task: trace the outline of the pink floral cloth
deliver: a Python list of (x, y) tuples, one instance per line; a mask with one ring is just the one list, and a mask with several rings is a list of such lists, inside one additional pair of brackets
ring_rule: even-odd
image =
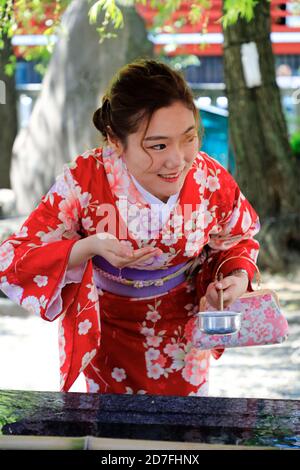
[[(230, 174), (215, 160), (203, 152), (199, 152), (186, 179), (171, 213), (159, 231), (155, 227), (155, 213), (134, 185), (123, 159), (116, 159), (108, 147), (94, 149), (86, 152), (64, 167), (63, 172), (22, 226), (20, 230), (0, 245), (0, 287), (11, 299), (47, 321), (59, 320), (59, 333), (61, 389), (67, 392), (81, 372), (85, 373), (90, 391), (125, 393), (203, 394), (207, 383), (210, 351), (195, 350), (184, 335), (184, 325), (196, 311), (199, 297), (203, 295), (219, 264), (226, 258), (241, 255), (245, 258), (229, 260), (221, 269), (224, 275), (237, 268), (245, 268), (253, 278), (254, 268), (245, 257), (256, 261), (259, 245), (253, 238), (259, 229), (258, 217)], [(163, 269), (195, 259), (199, 265), (192, 277), (192, 283), (178, 286), (166, 294), (150, 299), (130, 299), (97, 290), (92, 259), (73, 270), (67, 268), (70, 251), (77, 240), (106, 230), (112, 233), (116, 230), (123, 243), (135, 248), (150, 244), (161, 249), (163, 253), (134, 268), (146, 270)], [(214, 357), (219, 357), (222, 351), (213, 350)], [(152, 221), (149, 240), (149, 217)]]
[[(236, 300), (232, 305), (224, 310), (237, 312), (241, 313), (241, 328), (236, 334), (224, 335), (205, 334), (199, 329), (198, 324), (197, 317), (190, 319), (185, 328), (185, 337), (192, 342), (193, 346), (200, 349), (227, 348), (265, 345), (268, 344), (275, 344), (283, 342), (288, 337), (288, 324), (286, 319), (282, 313), (272, 291), (266, 289), (245, 295)], [(206, 311), (215, 311), (216, 309), (207, 304)]]

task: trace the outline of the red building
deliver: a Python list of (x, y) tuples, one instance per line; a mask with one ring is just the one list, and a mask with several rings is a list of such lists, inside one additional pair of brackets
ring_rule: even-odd
[[(153, 32), (153, 38), (156, 53), (169, 56), (184, 55), (194, 55), (201, 58), (202, 82), (223, 82), (223, 69), (222, 65), (223, 43), (222, 27), (219, 21), (222, 15), (222, 0), (211, 0), (211, 8), (203, 11), (201, 18), (196, 24), (192, 24), (189, 17), (192, 1), (184, 1), (179, 11), (175, 12), (159, 34)], [(271, 38), (277, 67), (281, 64), (285, 64), (290, 68), (293, 75), (300, 75), (300, 4), (299, 0), (295, 2), (284, 0), (271, 0)], [(149, 32), (153, 31), (153, 27), (156, 11), (151, 8), (149, 0), (147, 6), (139, 5), (135, 8), (145, 20)], [(174, 29), (170, 35), (169, 29)], [(177, 47), (173, 47), (176, 41)]]
[[(222, 0), (211, 0), (211, 8), (203, 10), (201, 18), (195, 25), (189, 19), (189, 15), (193, 1), (191, 0), (182, 3), (180, 10), (175, 12), (170, 19), (159, 32), (155, 31), (153, 26), (155, 17), (157, 12), (150, 7), (150, 1), (144, 6), (139, 4), (135, 7), (145, 21), (151, 39), (154, 43), (155, 53), (170, 57), (193, 55), (198, 57), (201, 62), (201, 66), (191, 66), (186, 69), (187, 80), (192, 83), (223, 83), (223, 66), (222, 62), (223, 48), (222, 26), (218, 20), (222, 17)], [(300, 1), (271, 0), (271, 9), (272, 31), (271, 38), (277, 67), (284, 63), (293, 75), (300, 75)], [(44, 20), (32, 24), (34, 31), (30, 36), (33, 40), (33, 44), (37, 42), (39, 37), (51, 22), (51, 10)], [(20, 30), (14, 39), (16, 45), (24, 41), (27, 45), (26, 38), (21, 39), (22, 34), (26, 36), (26, 31)], [(19, 48), (15, 48), (21, 62), (22, 58)], [(23, 71), (29, 65), (24, 63)], [(40, 36), (41, 41), (44, 39)]]

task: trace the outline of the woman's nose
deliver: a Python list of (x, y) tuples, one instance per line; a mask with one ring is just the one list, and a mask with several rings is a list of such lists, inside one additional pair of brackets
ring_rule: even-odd
[(182, 168), (184, 160), (184, 154), (183, 150), (178, 147), (174, 148), (170, 153), (165, 163), (165, 166), (171, 169)]

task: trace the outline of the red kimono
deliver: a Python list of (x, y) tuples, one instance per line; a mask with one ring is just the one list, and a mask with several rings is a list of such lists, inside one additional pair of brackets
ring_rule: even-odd
[[(220, 268), (225, 276), (237, 268), (247, 269), (251, 280), (254, 274), (253, 265), (246, 258), (256, 261), (260, 244), (252, 238), (259, 230), (258, 217), (230, 174), (215, 160), (204, 153), (199, 152), (187, 176), (176, 203), (164, 225), (149, 235), (149, 226), (144, 223), (150, 213), (151, 208), (134, 184), (122, 158), (116, 160), (108, 147), (103, 150), (99, 148), (86, 152), (64, 167), (63, 173), (17, 233), (0, 245), (0, 288), (14, 301), (48, 321), (59, 319), (59, 334), (61, 390), (68, 391), (80, 373), (84, 372), (89, 392), (176, 395), (207, 395), (210, 355), (219, 358), (223, 351), (200, 351), (185, 339), (184, 331), (188, 321), (198, 309), (199, 298), (203, 295), (219, 264), (225, 259), (233, 257)], [(73, 245), (78, 239), (103, 231), (114, 232), (123, 242), (136, 249), (149, 244), (159, 247), (163, 253), (142, 265), (135, 265), (136, 269), (145, 270), (163, 270), (195, 259), (198, 266), (185, 281), (165, 293), (143, 298), (120, 295), (101, 290), (97, 281), (97, 270), (92, 259), (73, 269), (68, 269), (68, 258)]]

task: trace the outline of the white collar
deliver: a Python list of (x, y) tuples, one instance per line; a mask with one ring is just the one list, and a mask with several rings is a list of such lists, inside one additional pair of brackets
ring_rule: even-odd
[(130, 174), (131, 177), (133, 181), (137, 188), (144, 197), (147, 202), (151, 204), (157, 204), (165, 206), (171, 206), (176, 203), (177, 200), (180, 192), (178, 192), (175, 194), (170, 196), (166, 203), (164, 202), (160, 199), (155, 196), (151, 193), (147, 191), (144, 187), (141, 186), (132, 174)]

